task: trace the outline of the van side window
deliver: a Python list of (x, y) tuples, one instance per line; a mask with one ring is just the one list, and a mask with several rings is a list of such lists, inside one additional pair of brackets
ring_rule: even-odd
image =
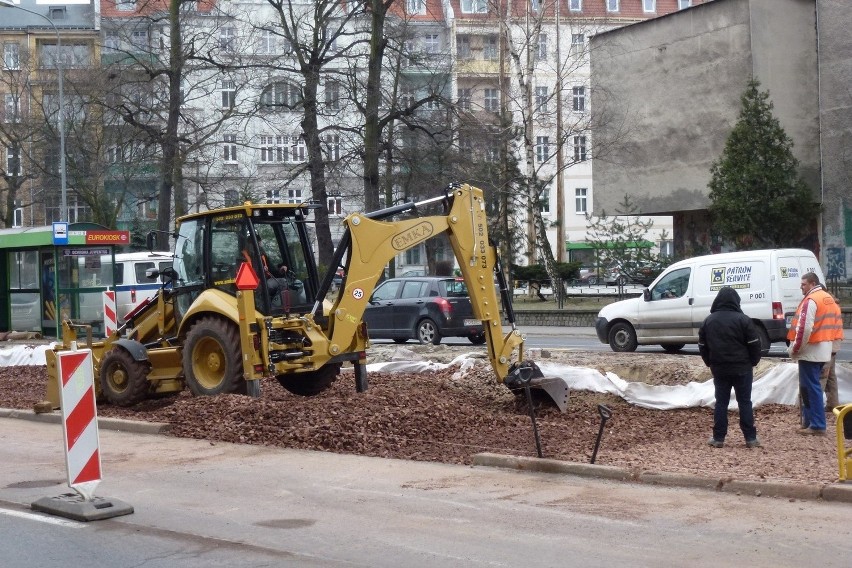
[(114, 266), (114, 281), (115, 285), (120, 285), (124, 284), (123, 263), (117, 262)]
[(686, 294), (688, 288), (691, 270), (690, 268), (684, 268), (675, 270), (663, 277), (654, 287), (651, 291), (651, 299), (655, 300), (679, 298)]
[(146, 271), (151, 268), (154, 268), (155, 264), (152, 262), (139, 262), (134, 264), (135, 278), (135, 282), (138, 284), (142, 284), (151, 283), (153, 280), (148, 279), (146, 275)]

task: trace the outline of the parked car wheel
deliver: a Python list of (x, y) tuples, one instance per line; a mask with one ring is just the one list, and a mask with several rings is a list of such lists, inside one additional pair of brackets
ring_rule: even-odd
[(421, 344), (429, 344), (438, 345), (441, 341), (441, 335), (435, 322), (428, 318), (419, 321), (416, 331), (416, 336)]

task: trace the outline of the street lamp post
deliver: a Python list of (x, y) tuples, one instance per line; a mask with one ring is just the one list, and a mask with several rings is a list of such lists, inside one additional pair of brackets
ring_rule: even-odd
[(59, 113), (58, 124), (60, 143), (60, 170), (61, 198), (60, 221), (68, 221), (67, 192), (66, 160), (65, 143), (64, 110), (64, 70), (62, 62), (61, 36), (57, 27), (47, 16), (23, 7), (15, 3), (11, 0), (0, 0), (0, 6), (12, 7), (39, 17), (45, 20), (53, 29), (56, 36), (57, 46), (57, 53), (54, 61), (56, 65), (58, 78), (58, 87), (59, 91), (58, 95)]

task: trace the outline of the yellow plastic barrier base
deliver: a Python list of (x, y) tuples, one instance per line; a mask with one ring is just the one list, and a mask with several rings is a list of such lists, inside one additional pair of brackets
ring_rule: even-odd
[(838, 456), (839, 476), (840, 481), (849, 481), (852, 476), (852, 447), (846, 448), (846, 440), (852, 440), (852, 404), (845, 404), (834, 408), (833, 413), (836, 417), (836, 435)]

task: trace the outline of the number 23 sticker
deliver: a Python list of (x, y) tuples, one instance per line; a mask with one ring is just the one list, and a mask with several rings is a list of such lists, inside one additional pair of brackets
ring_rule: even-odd
[(361, 300), (364, 296), (364, 292), (362, 288), (354, 288), (352, 292), (352, 296), (357, 300)]

